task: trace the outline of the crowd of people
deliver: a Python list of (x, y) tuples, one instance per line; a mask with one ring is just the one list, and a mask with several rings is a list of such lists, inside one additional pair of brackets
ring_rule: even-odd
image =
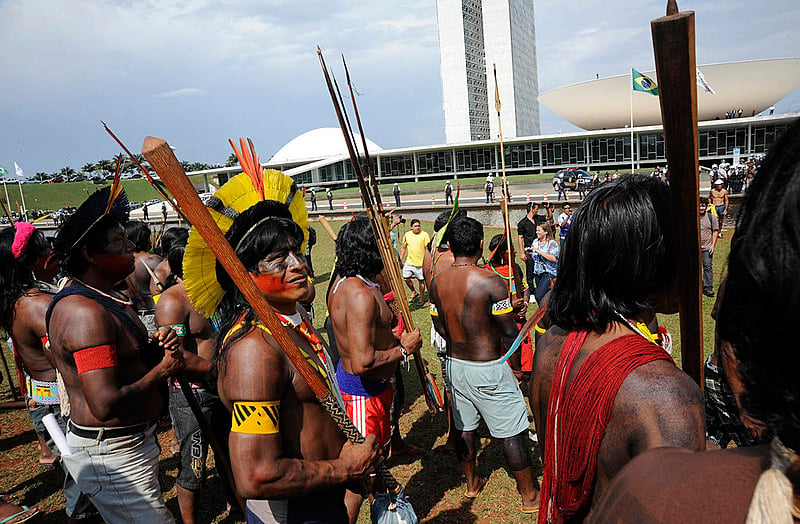
[[(251, 166), (219, 189), (205, 205), (285, 331), (279, 334), (266, 325), (200, 234), (176, 227), (163, 233), (154, 251), (148, 224), (129, 220), (126, 195), (104, 188), (91, 195), (61, 227), (52, 244), (34, 225), (20, 221), (0, 232), (0, 323), (10, 337), (26, 385), (28, 412), (43, 450), (58, 456), (65, 473), (66, 512), (71, 521), (172, 522), (158, 478), (158, 421), (171, 420), (178, 451), (177, 499), (182, 521), (195, 522), (202, 504), (208, 446), (212, 445), (232, 515), (254, 523), (355, 522), (366, 500), (374, 513), (394, 512), (406, 496), (392, 492), (390, 509), (375, 503), (390, 489), (382, 469), (387, 456), (421, 452), (403, 441), (397, 422), (405, 400), (401, 364), (422, 354), (423, 334), (402, 317), (370, 219), (358, 216), (341, 227), (335, 240), (336, 264), (326, 287), (326, 337), (315, 328), (309, 308), (317, 292), (309, 260), (310, 227), (303, 194), (289, 176)], [(463, 208), (439, 214), (429, 235), (417, 218), (398, 242), (403, 276), (414, 303), (427, 306), (432, 325), (430, 338), (441, 367), (449, 444), (465, 480), (464, 499), (479, 498), (489, 481), (477, 468), (482, 427), (501, 445), (507, 469), (517, 485), (519, 520), (538, 514), (538, 522), (645, 522), (691, 520), (714, 522), (792, 522), (800, 517), (800, 445), (798, 357), (790, 342), (798, 307), (800, 124), (793, 125), (775, 145), (748, 186), (737, 221), (723, 285), (715, 291), (713, 277), (703, 281), (703, 293), (716, 297), (714, 350), (705, 363), (705, 391), (673, 363), (671, 335), (659, 324), (658, 315), (677, 313), (677, 245), (682, 235), (674, 227), (667, 183), (659, 176), (623, 175), (594, 187), (573, 215), (570, 204), (528, 203), (514, 239), (498, 233), (484, 247), (485, 227)], [(703, 263), (713, 255), (720, 226), (716, 216), (727, 214), (727, 194), (720, 196), (716, 178), (710, 204), (704, 197), (699, 207)], [(0, 500), (0, 521), (14, 524), (34, 517), (37, 509)], [(363, 438), (348, 442), (342, 411)], [(54, 415), (61, 430), (43, 427), (46, 415)], [(535, 473), (542, 463), (541, 486)]]

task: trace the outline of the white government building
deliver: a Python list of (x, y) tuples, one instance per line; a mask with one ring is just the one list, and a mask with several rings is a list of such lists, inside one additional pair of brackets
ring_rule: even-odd
[[(374, 171), (382, 184), (430, 178), (452, 178), (476, 176), (498, 171), (501, 165), (497, 115), (495, 110), (493, 63), (497, 66), (507, 174), (514, 175), (554, 172), (571, 166), (596, 171), (664, 166), (666, 161), (658, 97), (648, 93), (632, 92), (630, 73), (592, 80), (554, 89), (538, 95), (533, 0), (437, 0), (443, 103), (446, 143), (442, 144), (385, 150), (367, 141)], [(732, 160), (735, 154), (746, 157), (767, 152), (781, 132), (800, 117), (800, 113), (774, 114), (768, 109), (800, 85), (800, 58), (785, 58), (702, 65), (697, 67), (715, 94), (698, 87), (699, 153), (701, 163), (707, 167), (724, 159)], [(335, 128), (320, 128), (302, 134), (285, 145), (264, 165), (284, 171), (302, 185), (339, 187), (356, 183), (341, 131)], [(584, 131), (541, 135), (539, 124), (539, 101)], [(240, 171), (238, 167), (209, 170), (198, 174), (214, 175)], [(643, 71), (648, 76), (658, 81), (654, 71)], [(633, 133), (630, 126), (631, 102), (633, 106)]]

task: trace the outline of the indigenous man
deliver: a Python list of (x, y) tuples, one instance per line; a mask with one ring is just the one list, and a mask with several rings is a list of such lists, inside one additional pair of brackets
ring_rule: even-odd
[[(200, 236), (192, 234), (186, 252), (185, 286), (195, 306), (208, 317), (218, 310), (221, 320), (218, 365), (218, 388), (222, 401), (232, 412), (229, 442), (232, 468), (238, 493), (247, 500), (247, 521), (253, 523), (326, 522), (344, 523), (348, 521), (344, 498), (346, 484), (371, 473), (379, 453), (374, 437), (367, 437), (363, 444), (346, 444), (344, 436), (266, 326), (262, 324)], [(303, 251), (305, 234), (299, 223), (307, 226), (307, 213), (302, 195), (290, 178), (274, 170), (237, 175), (218, 190), (207, 205), (220, 213), (212, 213), (235, 252), (287, 330), (309, 365), (337, 398), (338, 385), (325, 347), (309, 320), (297, 308), (297, 302), (308, 296), (311, 285)], [(263, 196), (255, 189), (254, 182), (264, 188)]]
[(686, 522), (690, 521), (784, 523), (796, 522), (800, 514), (800, 423), (797, 416), (800, 409), (797, 378), (800, 366), (796, 345), (786, 342), (796, 339), (796, 325), (800, 307), (797, 298), (800, 279), (797, 204), (800, 193), (800, 125), (794, 123), (774, 145), (746, 194), (731, 245), (727, 279), (717, 318), (722, 350), (720, 357), (727, 374), (729, 369), (741, 379), (743, 387), (738, 399), (748, 414), (764, 421), (772, 440), (770, 444), (697, 454), (679, 448), (660, 448), (643, 453), (622, 469), (608, 488), (595, 513), (599, 522)]
[[(10, 337), (18, 364), (23, 371), (28, 411), (36, 434), (45, 451), (56, 460), (59, 453), (42, 420), (48, 414), (55, 415), (64, 432), (66, 428), (66, 416), (62, 417), (56, 371), (45, 348), (47, 341), (45, 322), (45, 313), (56, 291), (50, 283), (56, 275), (58, 265), (50, 262), (51, 248), (43, 233), (27, 222), (18, 222), (0, 232), (0, 324)], [(67, 516), (73, 521), (84, 518), (89, 503), (67, 471), (64, 483)], [(0, 520), (21, 521), (23, 516), (35, 514), (35, 510), (17, 508), (14, 512), (3, 511), (16, 506), (0, 505)], [(17, 512), (16, 519), (9, 518)], [(49, 467), (56, 467), (51, 461)]]
[[(430, 238), (428, 234), (421, 229), (421, 224), (419, 219), (413, 219), (411, 222), (411, 231), (406, 232), (403, 238), (401, 247), (400, 256), (401, 259), (406, 258), (403, 268), (403, 277), (412, 294), (409, 300), (412, 302), (418, 297), (420, 304), (424, 304), (424, 300), (425, 284), (422, 269), (425, 253), (430, 243)], [(415, 289), (413, 283), (414, 279), (418, 282), (419, 288), (419, 294)]]
[[(196, 522), (199, 493), (204, 481), (208, 443), (199, 422), (195, 417), (177, 379), (170, 378), (169, 411), (180, 449), (179, 454), (177, 483), (177, 497), (183, 523), (190, 524)], [(155, 319), (158, 326), (171, 328), (178, 337), (180, 349), (197, 355), (206, 362), (209, 369), (215, 354), (215, 331), (210, 322), (192, 307), (184, 285), (182, 269), (184, 246), (174, 246), (167, 255), (171, 273), (177, 282), (162, 293), (156, 307)], [(230, 426), (228, 413), (213, 388), (202, 380), (189, 383), (191, 391), (204, 415), (207, 425), (215, 435), (216, 441), (226, 448)]]
[(631, 459), (649, 448), (672, 445), (693, 450), (704, 450), (703, 401), (698, 385), (677, 368), (648, 327), (656, 312), (677, 312), (675, 252), (667, 184), (645, 175), (626, 175), (599, 187), (587, 196), (578, 210), (560, 262), (558, 279), (549, 299), (549, 314), (554, 324), (537, 342), (530, 400), (540, 443), (544, 443), (541, 523), (583, 519), (603, 493), (613, 476)]
[[(714, 181), (713, 187), (709, 190), (709, 198), (715, 207), (717, 217), (721, 225), (728, 211), (729, 201), (729, 194), (727, 189), (723, 185), (724, 183), (722, 179), (718, 179)], [(721, 226), (717, 237), (722, 238)]]
[[(446, 234), (455, 260), (450, 267), (438, 271), (432, 282), (431, 295), (439, 314), (433, 320), (450, 344), (446, 371), (452, 394), (452, 413), (455, 428), (459, 433), (456, 438), (456, 455), (466, 476), (466, 498), (476, 498), (488, 480), (478, 476), (475, 470), (478, 424), (482, 417), (485, 421), (493, 438), (502, 439), (506, 461), (514, 476), (522, 499), (521, 509), (525, 514), (538, 510), (538, 493), (533, 475), (527, 439), (529, 424), (526, 404), (508, 363), (501, 361), (503, 343), (510, 347), (518, 331), (513, 316), (514, 309), (508, 295), (508, 289), (502, 278), (476, 265), (482, 253), (483, 226), (473, 218), (463, 217), (450, 224)], [(520, 310), (525, 304), (520, 297), (513, 304)]]
[[(401, 333), (398, 341), (392, 331), (392, 324), (396, 319), (384, 299), (379, 286), (374, 280), (384, 268), (370, 221), (365, 217), (360, 217), (342, 227), (336, 241), (337, 275), (328, 296), (328, 308), (340, 357), (336, 373), (348, 415), (363, 435), (375, 435), (379, 445), (386, 447), (391, 439), (390, 417), (393, 389), (390, 381), (401, 361), (413, 354), (417, 359), (422, 343), (419, 328)], [(348, 492), (347, 503), (351, 521), (357, 517), (362, 500), (360, 494)]]
[(150, 253), (152, 246), (150, 228), (145, 222), (131, 221), (125, 225), (125, 233), (127, 237), (134, 244), (135, 270), (126, 280), (128, 285), (129, 295), (133, 300), (138, 314), (150, 335), (156, 330), (155, 315), (155, 304), (150, 291), (151, 283), (155, 280), (153, 272), (162, 260), (160, 256)]
[[(437, 272), (449, 267), (453, 261), (453, 257), (446, 235), (441, 235), (442, 230), (447, 225), (452, 212), (448, 210), (439, 214), (434, 222), (434, 237), (430, 249), (426, 251), (423, 263), (423, 274), (427, 288), (430, 289), (432, 281)], [(443, 380), (446, 380), (446, 366), (447, 342), (443, 332), (437, 331), (437, 324), (433, 321), (433, 317), (438, 316), (438, 311), (434, 302), (430, 300), (429, 309), (432, 319), (431, 326), (431, 344), (434, 348), (440, 363)], [(448, 435), (446, 440), (448, 447), (452, 445), (454, 434), (452, 430), (452, 418), (450, 410), (447, 406), (451, 405), (449, 386), (445, 383), (445, 406), (448, 416)], [(466, 209), (458, 209), (453, 216), (453, 220), (467, 216)], [(439, 246), (432, 245), (439, 239)]]
[(163, 258), (153, 271), (154, 276), (151, 280), (150, 287), (150, 292), (155, 301), (157, 296), (167, 288), (175, 283), (173, 278), (171, 278), (171, 271), (168, 260), (168, 254), (174, 245), (184, 247), (188, 240), (189, 229), (179, 227), (169, 227), (161, 237), (160, 244), (160, 253)]
[(115, 290), (115, 286), (134, 271), (134, 245), (125, 235), (128, 206), (125, 191), (112, 200), (109, 187), (92, 194), (65, 223), (56, 238), (55, 251), (64, 272), (72, 278), (72, 284), (56, 295), (47, 312), (46, 321), (53, 356), (66, 386), (72, 408), (66, 437), (73, 454), (62, 458), (83, 492), (87, 494), (107, 523), (142, 522), (170, 522), (174, 519), (165, 506), (157, 476), (159, 449), (155, 436), (156, 423), (166, 402), (162, 389), (167, 378), (187, 370), (198, 371), (196, 358), (177, 350), (177, 339), (170, 328), (159, 329), (150, 340), (129, 299)]

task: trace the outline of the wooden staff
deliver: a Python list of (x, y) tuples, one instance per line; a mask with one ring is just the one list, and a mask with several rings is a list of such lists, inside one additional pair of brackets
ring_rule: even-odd
[(332, 240), (336, 241), (337, 236), (335, 232), (333, 230), (329, 222), (325, 216), (320, 215), (319, 217), (319, 221), (322, 225), (331, 238)]
[(514, 258), (512, 249), (511, 232), (508, 205), (508, 188), (506, 174), (504, 147), (501, 118), (501, 104), (499, 96), (499, 92), (496, 67), (493, 63), (493, 67), (495, 86), (495, 108), (497, 112), (499, 136), (502, 177), (503, 188), (501, 202), (501, 210), (503, 215), (508, 257), (509, 278), (508, 282), (509, 298), (511, 298), (514, 279)]
[(701, 265), (700, 237), (698, 212), (699, 200), (697, 102), (694, 18), (694, 12), (679, 12), (675, 0), (668, 0), (667, 16), (651, 21), (651, 25), (667, 158), (669, 169), (669, 179), (677, 253), (677, 275), (679, 291), (682, 368), (702, 387), (702, 338)]
[[(335, 79), (332, 81), (319, 46), (317, 52), (335, 112), (341, 128), (363, 200), (375, 234), (377, 243), (387, 276), (393, 290), (396, 303), (400, 310), (407, 328), (412, 331), (415, 327), (403, 284), (402, 275), (394, 248), (391, 242), (388, 227), (384, 218), (378, 207), (374, 202), (375, 197), (371, 193), (362, 168), (352, 132), (337, 85), (334, 89)], [(414, 357), (414, 362), (422, 387), (427, 407), (430, 413), (442, 410), (442, 405), (435, 400), (441, 396), (433, 378), (421, 358)]]
[[(230, 276), (260, 320), (269, 330), (295, 368), (315, 394), (321, 404), (349, 440), (358, 443), (363, 442), (364, 438), (341, 407), (335, 395), (328, 388), (320, 376), (306, 360), (273, 310), (261, 293), (243, 265), (201, 201), (197, 193), (167, 142), (162, 139), (149, 136), (144, 139), (142, 152), (167, 186), (185, 214)], [(384, 465), (378, 472), (389, 492), (397, 493), (402, 488)]]

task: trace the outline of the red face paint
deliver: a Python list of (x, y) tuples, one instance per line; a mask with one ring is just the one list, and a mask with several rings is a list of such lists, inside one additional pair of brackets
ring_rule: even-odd
[(251, 273), (251, 277), (262, 294), (275, 294), (284, 291), (287, 287), (283, 281), (283, 274), (269, 275), (260, 274), (258, 275)]

